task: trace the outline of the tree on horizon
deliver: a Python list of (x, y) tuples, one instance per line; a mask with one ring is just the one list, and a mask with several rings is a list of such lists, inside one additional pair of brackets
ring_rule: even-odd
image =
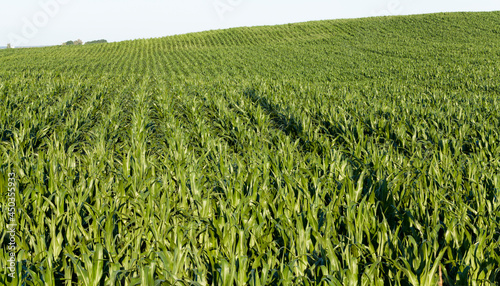
[(72, 40), (63, 43), (62, 45), (83, 45), (83, 41), (80, 39), (79, 39), (75, 41), (70, 41)]
[(99, 39), (101, 40), (97, 40), (86, 42), (85, 45), (90, 44), (97, 44), (104, 43), (108, 43), (107, 40), (103, 39)]

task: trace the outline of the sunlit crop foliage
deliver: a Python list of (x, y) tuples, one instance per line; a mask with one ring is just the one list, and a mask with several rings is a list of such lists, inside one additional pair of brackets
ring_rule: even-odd
[[(0, 249), (0, 284), (20, 285), (438, 285), (440, 267), (445, 285), (499, 285), (500, 279), (500, 12), (484, 13), (461, 13), (314, 22), (270, 27), (242, 28), (101, 45), (0, 50), (0, 190), (5, 194), (9, 172), (18, 177), (17, 279), (7, 278), (7, 249)], [(4, 243), (7, 215), (3, 211), (0, 227)], [(2, 194), (0, 203), (7, 204)]]

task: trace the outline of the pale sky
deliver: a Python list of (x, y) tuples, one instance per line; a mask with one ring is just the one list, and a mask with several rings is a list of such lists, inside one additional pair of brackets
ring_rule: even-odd
[(500, 0), (327, 0), (175, 0), (5, 0), (0, 0), (0, 47), (10, 43), (17, 46), (57, 45), (69, 40), (81, 39), (85, 42), (100, 39), (105, 39), (111, 42), (143, 38), (152, 38), (184, 33), (233, 27), (282, 24), (315, 20), (368, 17), (372, 16), (417, 14), (439, 12), (470, 11), (500, 11)]

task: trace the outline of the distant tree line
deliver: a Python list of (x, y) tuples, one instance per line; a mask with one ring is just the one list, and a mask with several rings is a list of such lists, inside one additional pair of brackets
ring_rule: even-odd
[(64, 43), (61, 45), (83, 45), (83, 41), (80, 39), (79, 39), (75, 41), (71, 41), (71, 40)]
[(107, 43), (107, 40), (103, 39), (99, 39), (101, 40), (96, 40), (87, 42), (85, 43), (86, 45), (89, 44), (94, 44)]
[[(83, 41), (79, 39), (75, 41), (68, 41), (63, 43), (62, 45), (83, 45)], [(101, 40), (96, 40), (87, 42), (84, 44), (94, 44), (107, 43), (107, 40), (103, 39), (99, 39)]]
[[(79, 39), (75, 41), (69, 41), (62, 43), (63, 46), (70, 45), (83, 45), (83, 41), (80, 39)], [(103, 39), (99, 39), (101, 40), (97, 40), (85, 42), (86, 46), (88, 44), (95, 44), (108, 43), (107, 40)], [(9, 49), (13, 48), (11, 44), (9, 42), (6, 47), (8, 49)]]

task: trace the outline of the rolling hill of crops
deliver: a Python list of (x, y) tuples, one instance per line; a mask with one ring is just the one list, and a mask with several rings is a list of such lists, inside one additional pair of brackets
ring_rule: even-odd
[[(88, 46), (64, 46), (30, 49), (0, 50), (0, 193), (1, 213), (0, 285), (438, 285), (499, 285), (500, 273), (500, 12), (455, 13), (310, 22), (276, 26), (241, 28)], [(9, 235), (11, 221), (10, 194), (15, 194), (15, 237)], [(15, 239), (15, 278), (11, 278), (9, 243)]]

